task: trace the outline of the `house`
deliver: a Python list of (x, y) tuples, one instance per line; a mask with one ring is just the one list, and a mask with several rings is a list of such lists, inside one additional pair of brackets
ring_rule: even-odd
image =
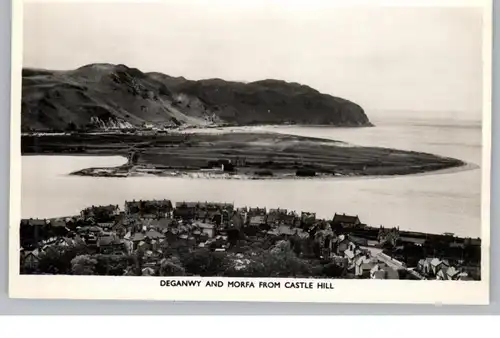
[(375, 266), (370, 270), (370, 278), (373, 279), (385, 279), (385, 272), (383, 269), (382, 264), (378, 263), (380, 264), (373, 265)]
[(344, 257), (347, 258), (349, 264), (352, 264), (354, 262), (356, 255), (355, 257), (355, 252), (352, 250), (348, 249), (344, 251)]
[(92, 217), (98, 222), (105, 222), (120, 214), (120, 209), (118, 205), (106, 205), (104, 206), (92, 206), (82, 210), (81, 215), (84, 219)]
[(141, 241), (144, 241), (146, 238), (145, 234), (141, 232), (137, 232), (133, 234), (130, 239), (134, 244), (135, 245)]
[(230, 203), (223, 203), (211, 202), (206, 204), (207, 210), (209, 213), (215, 211), (226, 211), (232, 213), (234, 210), (234, 204)]
[(438, 272), (443, 269), (447, 269), (449, 267), (449, 263), (447, 261), (438, 259), (439, 258), (433, 258), (430, 263), (431, 271), (433, 275), (437, 275)]
[(117, 222), (117, 224), (121, 223), (122, 225), (126, 227), (135, 225), (137, 223), (141, 220), (140, 216), (137, 214), (133, 214), (135, 215), (127, 215)]
[(215, 236), (216, 229), (214, 224), (212, 224), (199, 222), (195, 224), (198, 226), (203, 234), (207, 235), (210, 238), (214, 238)]
[(417, 270), (424, 274), (424, 275), (428, 275), (432, 273), (431, 263), (432, 259), (433, 258), (425, 258), (427, 259), (423, 259), (419, 260), (417, 267)]
[(173, 210), (173, 206), (171, 201), (166, 199), (161, 200), (151, 200), (129, 201), (125, 202), (125, 209), (126, 213), (130, 215), (132, 214), (151, 215), (156, 215), (152, 218), (159, 217), (170, 217)]
[(38, 265), (40, 258), (39, 259), (40, 250), (38, 249), (36, 249), (32, 251), (27, 253), (24, 257), (24, 264), (27, 268), (31, 269), (35, 269)]
[(41, 227), (45, 226), (49, 224), (49, 221), (45, 219), (30, 219), (26, 221), (29, 226), (37, 226)]
[(120, 237), (124, 237), (127, 232), (127, 228), (123, 223), (122, 221), (119, 221), (111, 227), (111, 231), (115, 233)]
[(168, 229), (168, 228), (173, 226), (175, 221), (169, 218), (161, 218), (159, 219), (153, 220), (149, 225), (150, 227), (155, 229), (158, 231), (163, 232), (163, 230)]
[(124, 247), (123, 242), (116, 236), (106, 236), (104, 237), (100, 237), (97, 243), (100, 253), (107, 254), (114, 254), (123, 253), (125, 248)]
[(175, 218), (188, 219), (194, 219), (196, 215), (197, 207), (197, 203), (195, 202), (177, 202), (173, 214)]
[(287, 219), (287, 210), (278, 208), (279, 209), (270, 209), (268, 214), (267, 217), (267, 222), (270, 223), (281, 222), (285, 222)]
[(249, 225), (252, 226), (256, 226), (258, 227), (262, 225), (266, 225), (267, 224), (266, 219), (266, 215), (254, 215), (256, 216), (251, 216), (249, 220)]
[(345, 228), (350, 228), (357, 227), (361, 225), (361, 222), (358, 216), (352, 216), (344, 214), (339, 214), (335, 213), (332, 223), (335, 226), (339, 225)]
[(76, 244), (76, 241), (73, 239), (65, 237), (60, 237), (55, 241), (54, 245), (57, 245), (67, 247), (72, 246)]
[(55, 228), (65, 228), (66, 226), (66, 221), (63, 219), (54, 219), (50, 221), (50, 226), (54, 227)]
[(172, 215), (173, 209), (173, 205), (171, 201), (166, 199), (162, 199), (164, 200), (159, 200), (147, 201), (146, 204), (146, 208), (150, 208), (154, 210), (156, 214), (160, 217), (171, 217)]
[(114, 225), (116, 223), (112, 222), (101, 222), (97, 224), (97, 226), (103, 229), (111, 229)]
[(157, 251), (161, 249), (160, 244), (160, 240), (152, 239), (151, 239), (149, 243), (152, 250)]
[(288, 237), (294, 235), (297, 231), (289, 226), (288, 225), (280, 224), (277, 229), (280, 235)]
[(255, 208), (249, 208), (249, 209), (248, 213), (249, 217), (258, 216), (263, 216), (267, 215), (267, 209), (265, 208), (261, 208), (257, 207)]
[(439, 270), (436, 275), (436, 279), (439, 280), (446, 280), (448, 279), (445, 271), (444, 273), (444, 270)]
[(356, 259), (355, 264), (355, 276), (359, 277), (360, 278), (369, 278), (370, 276), (371, 269), (376, 265), (376, 260), (372, 258), (367, 255), (361, 255)]
[(137, 244), (136, 249), (141, 249), (144, 253), (144, 251), (148, 250), (149, 246), (147, 242), (145, 241), (139, 241)]
[(152, 229), (148, 231), (147, 231), (144, 236), (148, 239), (151, 240), (158, 240), (166, 238), (164, 237), (166, 236), (153, 229)]
[(289, 226), (282, 224), (277, 227), (273, 228), (267, 232), (269, 234), (275, 236), (281, 236), (288, 237), (292, 236), (297, 233), (297, 231)]
[(130, 215), (132, 214), (136, 214), (140, 213), (141, 209), (141, 202), (139, 201), (135, 201), (126, 201), (125, 204), (125, 212)]
[(446, 272), (446, 276), (448, 280), (455, 280), (460, 273), (461, 272), (454, 267), (455, 266), (451, 266), (447, 268), (445, 272)]
[(340, 235), (337, 239), (336, 250), (338, 255), (343, 255), (345, 251), (346, 250), (348, 249), (350, 241), (348, 239), (345, 235)]

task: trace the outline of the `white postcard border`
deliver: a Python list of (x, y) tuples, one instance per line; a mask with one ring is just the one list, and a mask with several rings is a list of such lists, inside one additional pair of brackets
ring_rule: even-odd
[[(19, 222), (21, 198), (20, 104), (21, 100), (21, 83), (23, 30), (22, 1), (12, 1), (12, 29), (11, 118), (10, 211), (9, 236), (9, 297), (14, 298), (45, 299), (97, 299), (142, 300), (207, 301), (244, 301), (346, 303), (383, 303), (485, 305), (489, 304), (490, 282), (490, 178), (491, 156), (492, 16), (492, 0), (481, 0), (383, 1), (331, 1), (340, 5), (388, 5), (411, 6), (478, 6), (484, 9), (483, 52), (483, 120), (482, 198), (482, 254), (481, 281), (429, 281), (391, 280), (296, 279), (179, 277), (136, 277), (19, 275)], [(284, 288), (285, 283), (300, 281), (316, 283), (321, 282), (331, 283), (334, 289), (298, 289)], [(229, 281), (252, 281), (256, 288), (204, 287), (208, 280), (223, 281), (226, 286)], [(201, 287), (172, 287), (160, 286), (160, 280), (186, 280), (201, 281)], [(282, 288), (276, 289), (257, 288), (260, 281), (271, 281), (280, 282)]]

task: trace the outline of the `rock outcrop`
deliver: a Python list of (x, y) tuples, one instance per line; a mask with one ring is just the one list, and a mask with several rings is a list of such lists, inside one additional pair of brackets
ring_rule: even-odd
[(266, 80), (248, 83), (232, 82), (216, 79), (193, 81), (180, 77), (173, 77), (159, 73), (144, 73), (137, 69), (123, 65), (101, 64), (92, 64), (68, 71), (56, 71), (33, 69), (23, 69), (22, 103), (22, 131), (59, 130), (122, 129), (143, 127), (162, 128), (187, 126), (274, 124), (311, 124), (345, 126), (367, 126), (372, 125), (360, 106), (347, 100), (321, 93), (307, 86), (278, 80)]

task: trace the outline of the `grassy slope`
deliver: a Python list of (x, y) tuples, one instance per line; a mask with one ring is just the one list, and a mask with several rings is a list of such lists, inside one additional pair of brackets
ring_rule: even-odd
[(29, 69), (23, 69), (22, 116), (22, 130), (30, 130), (65, 129), (70, 122), (81, 128), (88, 126), (92, 118), (98, 118), (100, 122), (125, 126), (141, 126), (146, 123), (158, 126), (225, 124), (239, 125), (257, 123), (281, 123), (330, 124), (348, 126), (370, 125), (361, 107), (349, 101), (323, 94), (307, 86), (275, 80), (260, 81), (247, 84), (216, 79), (197, 81), (189, 81), (183, 78), (175, 78), (159, 73), (144, 73), (139, 70), (122, 65), (102, 64), (92, 64), (70, 71), (56, 71)]

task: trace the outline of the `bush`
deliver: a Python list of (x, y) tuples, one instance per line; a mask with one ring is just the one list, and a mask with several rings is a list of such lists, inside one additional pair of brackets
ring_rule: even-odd
[(161, 263), (160, 271), (159, 272), (160, 276), (183, 276), (187, 273), (186, 272), (180, 261), (177, 257), (173, 257), (169, 259), (164, 259)]
[(77, 275), (94, 275), (95, 273), (95, 268), (97, 264), (97, 260), (93, 258), (89, 255), (80, 255), (72, 259), (71, 263), (72, 269), (71, 267), (72, 274)]

